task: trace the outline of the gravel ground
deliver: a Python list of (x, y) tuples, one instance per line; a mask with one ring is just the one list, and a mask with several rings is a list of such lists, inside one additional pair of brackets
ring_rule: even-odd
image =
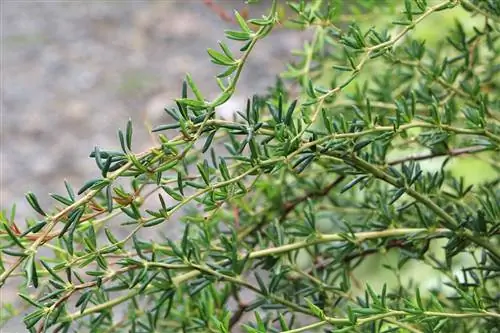
[[(135, 122), (135, 150), (140, 151), (152, 145), (145, 123), (159, 124), (168, 121), (162, 107), (179, 95), (182, 80), (186, 72), (190, 72), (209, 98), (218, 93), (213, 77), (218, 68), (209, 62), (206, 47), (217, 47), (216, 41), (223, 38), (223, 29), (233, 28), (204, 6), (201, 0), (181, 1), (98, 1), (42, 1), (0, 0), (2, 21), (1, 104), (0, 209), (8, 209), (13, 203), (17, 203), (19, 221), (32, 214), (24, 200), (24, 193), (29, 190), (36, 192), (43, 206), (51, 204), (48, 192), (64, 192), (63, 179), (67, 180), (76, 187), (97, 174), (95, 163), (87, 157), (95, 145), (107, 148), (118, 148), (116, 132), (119, 127), (124, 128), (129, 117)], [(289, 49), (301, 46), (301, 35), (284, 31), (277, 31), (258, 45), (246, 68), (235, 97), (223, 112), (231, 112), (253, 93), (262, 92), (284, 67), (284, 59), (290, 57)], [(3, 329), (2, 333), (25, 332), (19, 321)], [(217, 1), (227, 9), (244, 7), (243, 1)], [(3, 302), (16, 297), (15, 293), (3, 288), (0, 295)], [(259, 14), (262, 9), (257, 7), (254, 11)]]

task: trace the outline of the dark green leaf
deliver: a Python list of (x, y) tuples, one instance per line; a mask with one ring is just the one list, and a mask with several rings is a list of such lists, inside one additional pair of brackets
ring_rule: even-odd
[(46, 216), (46, 213), (43, 211), (38, 202), (38, 200), (35, 194), (31, 192), (27, 192), (25, 196), (28, 202), (33, 209), (38, 213), (43, 216)]

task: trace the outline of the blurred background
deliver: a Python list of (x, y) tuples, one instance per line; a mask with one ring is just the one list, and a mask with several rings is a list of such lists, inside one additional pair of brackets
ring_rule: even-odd
[[(219, 69), (208, 60), (207, 47), (217, 48), (217, 41), (224, 38), (223, 30), (235, 27), (233, 23), (226, 22), (204, 0), (120, 1), (34, 1), (2, 0), (2, 113), (1, 186), (0, 207), (6, 209), (17, 202), (19, 219), (31, 213), (25, 204), (24, 193), (29, 190), (35, 192), (43, 203), (49, 204), (48, 193), (64, 191), (64, 178), (76, 187), (98, 173), (94, 163), (88, 156), (96, 144), (105, 149), (118, 147), (117, 130), (125, 127), (129, 117), (134, 121), (135, 147), (136, 153), (153, 145), (146, 123), (156, 126), (169, 120), (163, 108), (180, 95), (181, 84), (186, 72), (190, 73), (207, 97), (214, 98), (218, 91), (214, 78)], [(301, 46), (300, 34), (280, 30), (258, 44), (245, 70), (235, 96), (222, 113), (230, 113), (238, 108), (250, 94), (264, 92), (284, 67), (290, 49)], [(244, 1), (218, 0), (213, 2), (231, 16), (234, 9), (245, 10)], [(268, 2), (263, 0), (260, 5), (251, 7), (251, 16), (265, 12)]]
[[(75, 0), (47, 1), (0, 0), (2, 27), (1, 89), (0, 210), (8, 210), (16, 203), (18, 224), (23, 225), (23, 218), (35, 216), (23, 197), (27, 191), (33, 191), (45, 207), (54, 204), (47, 193), (60, 193), (64, 191), (63, 179), (67, 179), (77, 189), (86, 181), (99, 174), (94, 161), (88, 157), (95, 145), (108, 149), (118, 148), (117, 129), (124, 128), (130, 116), (134, 124), (134, 151), (139, 152), (153, 145), (146, 123), (154, 126), (170, 121), (163, 106), (172, 104), (174, 98), (179, 97), (183, 78), (188, 71), (208, 98), (216, 97), (218, 90), (214, 78), (219, 69), (208, 60), (207, 47), (217, 48), (217, 41), (224, 38), (223, 30), (235, 28), (234, 24), (221, 18), (221, 10), (231, 17), (233, 9), (248, 10), (243, 1), (166, 0), (82, 1)], [(300, 47), (302, 43), (301, 35), (291, 31), (279, 30), (258, 44), (245, 69), (234, 98), (220, 112), (230, 114), (245, 104), (245, 99), (255, 93), (263, 93), (283, 69), (290, 54), (289, 50)], [(0, 331), (7, 333), (25, 332), (20, 318), (16, 318)], [(1, 288), (0, 302), (8, 302), (17, 297), (15, 288)], [(265, 12), (270, 2), (262, 0), (260, 5), (249, 7), (252, 18)]]

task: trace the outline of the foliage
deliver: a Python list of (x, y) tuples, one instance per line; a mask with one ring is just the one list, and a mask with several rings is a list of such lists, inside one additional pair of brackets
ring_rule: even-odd
[[(409, 0), (393, 2), (368, 1), (356, 9), (335, 1), (290, 1), (291, 17), (286, 18), (283, 5), (273, 4), (266, 17), (248, 20), (234, 13), (239, 28), (225, 33), (239, 51), (222, 42), (207, 54), (222, 69), (216, 80), (222, 93), (209, 102), (188, 74), (175, 107), (164, 108), (171, 121), (155, 128), (160, 144), (142, 153), (134, 152), (132, 122), (118, 132), (121, 152), (96, 148), (91, 154), (101, 174), (76, 190), (66, 182), (66, 194), (50, 194), (56, 203), (52, 208), (41, 207), (35, 193), (25, 195), (38, 217), (20, 228), (14, 210), (2, 214), (0, 286), (19, 283), (19, 297), (28, 312), (23, 321), (32, 332), (231, 332), (238, 328), (248, 332), (497, 332), (500, 325), (499, 303), (500, 233), (499, 178), (500, 117), (498, 93), (500, 2), (487, 0)], [(233, 96), (242, 71), (256, 44), (276, 27), (311, 31), (311, 38), (269, 92), (249, 98), (246, 108), (230, 120), (218, 118), (216, 110)], [(439, 22), (451, 13), (460, 13), (465, 20), (434, 28), (434, 42), (416, 37), (427, 20), (435, 16)], [(460, 176), (454, 171), (465, 155), (477, 163)], [(21, 311), (4, 304), (1, 318), (16, 316)], [(184, 228), (179, 240), (170, 231), (177, 220)]]

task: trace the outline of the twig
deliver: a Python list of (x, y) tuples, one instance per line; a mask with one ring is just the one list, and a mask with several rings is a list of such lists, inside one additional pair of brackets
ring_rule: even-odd
[(492, 21), (499, 22), (500, 22), (500, 18), (492, 13), (490, 13), (476, 6), (470, 2), (465, 0), (461, 0), (460, 2), (464, 8), (469, 9), (471, 9), (492, 20)]
[(239, 302), (238, 307), (231, 317), (229, 323), (229, 330), (231, 331), (234, 327), (239, 321), (242, 317), (248, 305), (243, 303), (240, 303)]
[(335, 180), (324, 188), (318, 191), (311, 192), (304, 195), (291, 201), (284, 203), (284, 211), (281, 216), (279, 221), (283, 221), (290, 212), (298, 205), (306, 200), (320, 197), (325, 196), (335, 187), (343, 181), (347, 177), (344, 175), (339, 175)]
[(486, 146), (474, 146), (452, 149), (447, 150), (449, 151), (439, 152), (433, 152), (417, 154), (393, 160), (387, 164), (392, 166), (399, 164), (410, 161), (418, 161), (430, 159), (437, 157), (444, 156), (456, 156), (468, 154), (472, 154), (489, 150)]

